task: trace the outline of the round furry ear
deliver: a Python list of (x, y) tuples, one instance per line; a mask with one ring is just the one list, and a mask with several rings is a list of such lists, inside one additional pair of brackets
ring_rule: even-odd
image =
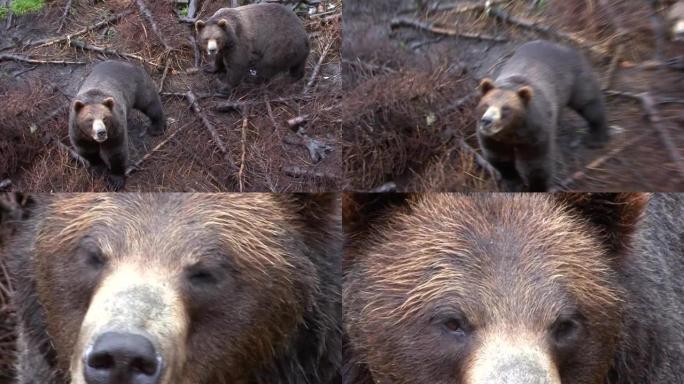
[(74, 112), (78, 113), (85, 105), (85, 103), (79, 100), (75, 100), (73, 103), (73, 108)]
[(525, 105), (527, 105), (530, 101), (533, 95), (533, 91), (531, 87), (527, 86), (522, 86), (524, 87), (519, 88), (517, 92), (518, 96), (522, 99)]
[(108, 109), (112, 110), (114, 106), (114, 100), (112, 97), (108, 97), (103, 100), (102, 104), (108, 108)]
[(195, 29), (198, 33), (204, 28), (205, 24), (205, 22), (201, 20), (197, 20), (195, 23)]
[(225, 19), (220, 19), (217, 24), (218, 24), (218, 26), (222, 28), (226, 28), (228, 25), (228, 21)]
[(482, 79), (479, 85), (479, 89), (482, 95), (486, 94), (490, 91), (495, 88), (495, 85), (493, 81), (489, 78), (485, 78), (483, 79)]

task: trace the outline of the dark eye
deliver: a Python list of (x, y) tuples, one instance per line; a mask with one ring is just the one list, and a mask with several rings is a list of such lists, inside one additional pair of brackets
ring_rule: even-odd
[(216, 284), (218, 281), (217, 276), (208, 269), (206, 268), (196, 268), (190, 268), (187, 272), (187, 277), (191, 284), (199, 286), (203, 286)]
[(560, 347), (568, 346), (574, 343), (578, 338), (582, 330), (583, 322), (581, 315), (574, 315), (570, 316), (560, 316), (551, 327), (550, 332), (555, 343)]
[(501, 108), (502, 116), (508, 116), (511, 112), (511, 108), (508, 106), (504, 106)]
[(466, 336), (468, 332), (468, 327), (464, 319), (457, 317), (449, 317), (444, 320), (442, 324), (443, 328), (447, 333), (456, 337), (462, 338)]
[(80, 245), (79, 252), (81, 254), (81, 258), (85, 263), (87, 265), (96, 270), (99, 270), (105, 267), (107, 263), (107, 259), (98, 244), (91, 238), (87, 238), (82, 241)]

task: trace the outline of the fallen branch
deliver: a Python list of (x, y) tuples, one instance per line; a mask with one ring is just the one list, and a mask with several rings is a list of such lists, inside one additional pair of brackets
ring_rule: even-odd
[(99, 53), (105, 55), (113, 55), (133, 59), (150, 65), (155, 67), (159, 67), (159, 64), (154, 63), (147, 60), (140, 56), (133, 54), (118, 51), (114, 49), (96, 46), (94, 45), (88, 44), (80, 40), (70, 40), (68, 44), (72, 47)]
[(458, 37), (499, 42), (507, 42), (507, 39), (477, 33), (465, 32), (460, 32), (452, 29), (441, 27), (436, 27), (433, 23), (429, 23), (406, 17), (399, 17), (392, 20), (390, 25), (392, 29), (404, 27), (409, 27), (430, 32), (430, 33), (452, 37)]
[(550, 189), (549, 192), (556, 192), (566, 190), (572, 185), (587, 176), (589, 171), (598, 167), (607, 161), (614, 157), (627, 148), (641, 140), (647, 136), (646, 134), (642, 134), (632, 138), (632, 139), (625, 142), (618, 147), (614, 148), (604, 155), (597, 158), (591, 162), (583, 169), (574, 173)]
[(135, 0), (140, 13), (147, 21), (151, 26), (153, 31), (164, 47), (166, 51), (171, 51), (172, 49), (167, 43), (158, 27), (156, 22), (152, 14), (147, 7), (144, 0)]
[(199, 105), (197, 97), (195, 95), (192, 91), (189, 91), (184, 94), (187, 100), (193, 110), (199, 117), (205, 127), (211, 135), (215, 143), (224, 155), (224, 157), (227, 162), (231, 172), (233, 172), (238, 169), (238, 168), (233, 161), (230, 155), (230, 152), (223, 141), (211, 122), (208, 119), (202, 111)]
[(163, 71), (162, 78), (161, 78), (158, 90), (158, 93), (161, 93), (163, 89), (164, 83), (169, 69), (170, 59), (168, 55), (166, 55), (165, 66)]
[(624, 49), (624, 44), (619, 44), (616, 49), (615, 53), (612, 58), (604, 81), (603, 90), (607, 90), (612, 84), (615, 72)]
[(241, 131), (241, 155), (240, 166), (238, 176), (239, 192), (243, 192), (244, 188), (242, 178), (244, 170), (245, 157), (246, 149), (246, 142), (247, 138), (246, 131), (248, 123), (248, 114), (246, 111), (243, 115), (243, 119)]
[(79, 61), (57, 60), (45, 60), (29, 58), (24, 56), (12, 54), (0, 54), (0, 61), (10, 60), (20, 62), (35, 64), (49, 64), (70, 65), (74, 64), (75, 65), (82, 65), (86, 64), (88, 63)]
[(148, 152), (141, 158), (133, 164), (128, 167), (125, 172), (126, 176), (128, 176), (133, 173), (141, 169), (140, 167), (144, 161), (145, 161), (149, 158), (156, 152), (164, 146), (171, 140), (175, 137), (176, 134), (182, 130), (179, 126), (173, 133), (169, 135)]
[(669, 132), (666, 128), (661, 125), (662, 120), (663, 120), (656, 108), (656, 103), (653, 98), (649, 93), (645, 92), (639, 94), (641, 98), (642, 104), (647, 113), (649, 120), (658, 133), (667, 151), (670, 158), (679, 172), (680, 176), (684, 177), (684, 161)]
[(553, 36), (560, 39), (568, 41), (583, 47), (601, 56), (609, 56), (609, 53), (605, 49), (592, 45), (585, 39), (575, 34), (571, 33), (562, 32), (552, 27), (542, 26), (537, 23), (537, 22), (510, 15), (510, 14), (496, 7), (489, 9), (488, 14), (500, 19), (505, 22), (538, 32)]
[[(251, 106), (260, 104), (266, 101), (263, 100), (249, 100), (245, 101), (230, 101), (219, 104), (214, 108), (215, 111), (220, 112), (235, 112), (233, 111), (242, 112), (243, 108)], [(282, 102), (282, 103), (294, 100), (301, 100), (306, 98), (299, 96), (294, 96), (290, 97), (280, 97), (269, 101), (272, 102)]]
[(190, 0), (188, 5), (187, 16), (188, 18), (193, 19), (194, 19), (197, 12), (197, 0)]
[(86, 168), (90, 167), (90, 162), (79, 154), (74, 150), (70, 147), (61, 142), (57, 137), (51, 136), (52, 140), (56, 143), (58, 147), (65, 151), (67, 153), (76, 161), (82, 166)]
[(465, 141), (466, 140), (460, 139), (460, 145), (463, 151), (471, 155), (474, 159), (477, 164), (488, 173), (498, 183), (501, 178), (500, 173), (490, 163)]
[(199, 68), (201, 61), (201, 55), (199, 47), (196, 40), (194, 36), (191, 35), (189, 39), (193, 48), (194, 58), (194, 66), (195, 68)]
[(295, 178), (304, 178), (323, 179), (333, 181), (333, 182), (337, 181), (337, 177), (335, 175), (323, 172), (315, 171), (309, 171), (297, 166), (287, 166), (282, 168), (285, 175)]
[(308, 92), (315, 82), (323, 62), (329, 50), (335, 41), (331, 39), (328, 43), (321, 54), (309, 80), (306, 85), (303, 92), (308, 94)]
[(125, 11), (108, 18), (102, 21), (87, 27), (81, 29), (73, 33), (65, 35), (67, 36), (47, 38), (31, 42), (24, 46), (24, 48), (39, 47), (43, 47), (51, 45), (56, 43), (69, 41), (74, 37), (82, 35), (89, 32), (100, 28), (110, 24), (124, 17), (133, 13), (133, 10), (129, 9)]
[(59, 26), (56, 32), (59, 33), (60, 33), (64, 25), (66, 18), (67, 17), (70, 10), (72, 4), (72, 0), (68, 0), (65, 6), (65, 8), (62, 16), (60, 20)]

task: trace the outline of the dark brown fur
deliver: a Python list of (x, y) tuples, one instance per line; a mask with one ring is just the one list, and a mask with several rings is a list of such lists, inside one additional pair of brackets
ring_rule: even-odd
[[(161, 135), (166, 126), (162, 105), (154, 83), (142, 67), (129, 63), (117, 61), (106, 61), (96, 64), (82, 84), (71, 105), (69, 119), (69, 134), (71, 142), (78, 153), (86, 159), (95, 167), (108, 166), (111, 173), (108, 181), (114, 190), (123, 189), (125, 182), (125, 172), (128, 160), (128, 138), (127, 119), (133, 107), (150, 117), (151, 124), (149, 132), (153, 135)], [(89, 133), (94, 119), (103, 119), (107, 129), (107, 138), (102, 144), (94, 140)]]
[[(114, 266), (131, 266), (161, 276), (182, 299), (188, 334), (181, 340), (167, 340), (171, 349), (185, 353), (185, 360), (169, 365), (178, 369), (169, 382), (178, 384), (265, 383), (332, 383), (339, 379), (340, 350), (339, 241), (339, 215), (335, 195), (308, 196), (257, 194), (191, 195), (187, 194), (141, 195), (135, 194), (113, 195), (58, 195), (33, 210), (12, 247), (12, 267), (18, 288), (15, 300), (21, 322), (20, 335), (19, 383), (66, 384), (71, 355), (82, 353), (74, 350), (82, 323), (94, 295), (105, 287), (97, 285), (117, 270)], [(85, 238), (94, 240), (106, 255), (105, 269), (95, 271), (81, 258), (79, 248)], [(215, 283), (200, 289), (185, 279), (197, 265), (204, 265), (215, 277)]]
[(198, 35), (198, 42), (206, 53), (208, 39), (216, 39), (218, 43), (218, 53), (212, 58), (214, 66), (211, 71), (224, 72), (227, 85), (234, 88), (245, 79), (250, 69), (254, 69), (261, 80), (269, 80), (280, 72), (289, 72), (293, 79), (298, 80), (303, 77), (309, 50), (308, 36), (299, 18), (286, 6), (279, 4), (252, 4), (235, 8), (222, 8), (207, 20), (196, 22), (196, 31)]
[(608, 139), (608, 128), (606, 122), (604, 102), (600, 86), (589, 63), (576, 50), (544, 41), (534, 41), (522, 45), (506, 63), (496, 80), (483, 79), (480, 86), (482, 98), (477, 108), (479, 117), (491, 106), (502, 110), (501, 121), (489, 128), (484, 118), (478, 125), (477, 136), (486, 158), (501, 174), (506, 190), (511, 191), (547, 191), (553, 178), (559, 115), (565, 106), (569, 106), (585, 118), (589, 126), (589, 134), (585, 143), (592, 147), (601, 147)]
[[(684, 262), (681, 258), (683, 201), (674, 196), (656, 196), (649, 200), (644, 194), (475, 195), (428, 194), (405, 197), (403, 203), (392, 197), (384, 207), (379, 196), (360, 195), (360, 204), (346, 203), (345, 219), (357, 224), (348, 225), (343, 290), (345, 337), (343, 382), (349, 384), (402, 383), (543, 383), (584, 384), (679, 383), (684, 362), (681, 287)], [(481, 355), (494, 341), (534, 347), (539, 361), (522, 361), (516, 349)], [(528, 367), (550, 369), (557, 380), (544, 378)], [(362, 212), (371, 221), (355, 220), (359, 206), (376, 212)], [(458, 337), (444, 326), (455, 319)], [(485, 366), (488, 378), (482, 379)]]

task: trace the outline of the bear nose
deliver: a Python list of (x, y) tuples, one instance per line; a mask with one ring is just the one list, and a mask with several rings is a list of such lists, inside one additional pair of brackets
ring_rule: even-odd
[(208, 53), (212, 55), (217, 53), (218, 49), (216, 48), (208, 48)]
[(488, 127), (492, 125), (493, 124), (493, 120), (491, 117), (487, 116), (483, 116), (480, 121), (481, 125), (484, 127)]
[(99, 336), (93, 346), (84, 356), (84, 375), (86, 383), (91, 384), (158, 384), (161, 376), (162, 361), (151, 341), (139, 334), (108, 332)]

